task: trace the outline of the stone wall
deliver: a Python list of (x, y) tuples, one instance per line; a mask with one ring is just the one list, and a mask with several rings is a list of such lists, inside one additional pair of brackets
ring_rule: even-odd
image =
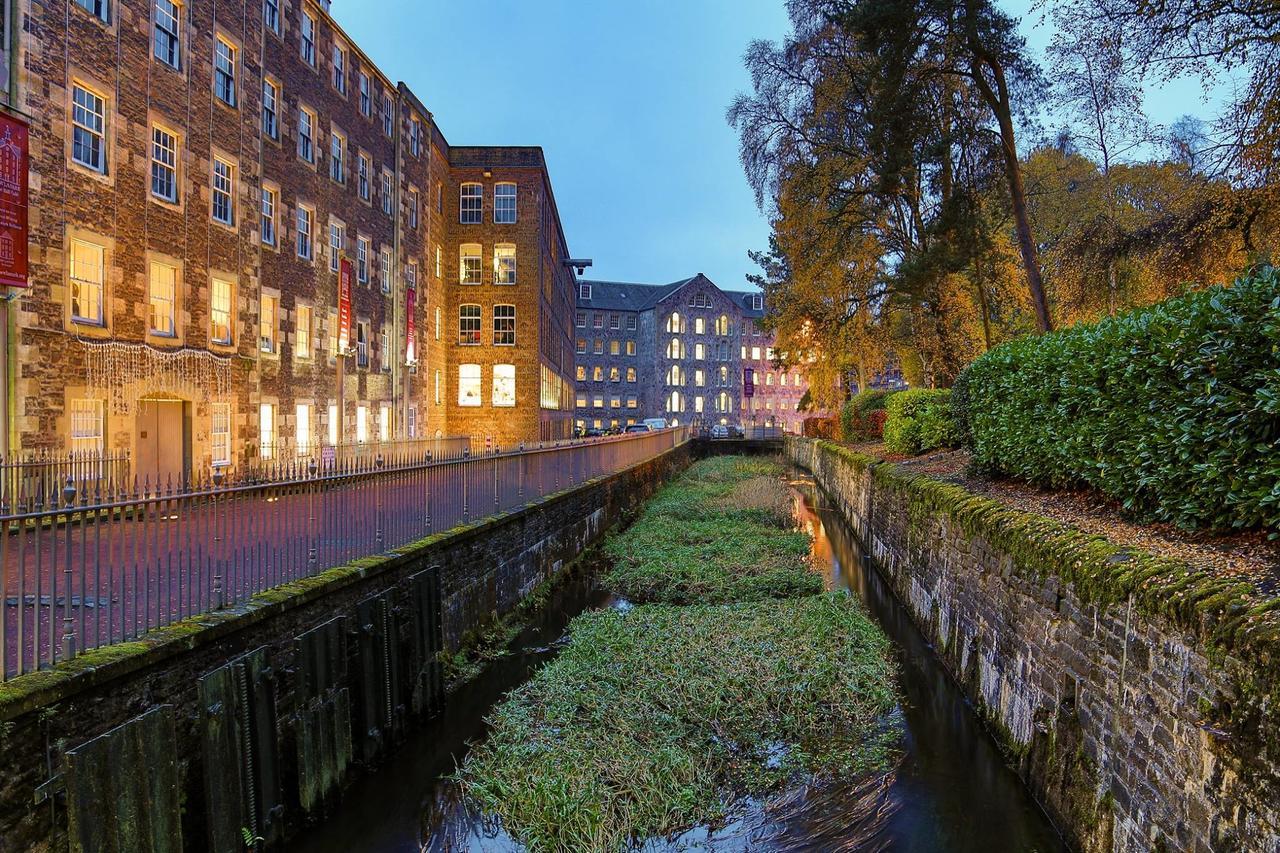
[(948, 484), (915, 475), (828, 442), (788, 438), (787, 455), (812, 473), (838, 506), (935, 651), (1001, 740), (1010, 761), (1073, 845), (1086, 851), (1280, 851), (1280, 729), (1273, 718), (1278, 699), (1280, 626), (1275, 602), (1259, 601), (1249, 585), (1211, 577), (1184, 565), (1121, 548), (1038, 516), (1016, 511)]
[[(0, 850), (66, 850), (69, 802), (96, 801), (102, 813), (89, 828), (101, 839), (116, 833), (115, 849), (174, 849), (153, 833), (142, 846), (136, 834), (144, 818), (130, 813), (128, 825), (110, 803), (144, 803), (181, 796), (181, 823), (166, 824), (186, 850), (239, 849), (240, 826), (276, 842), (332, 807), (357, 765), (374, 765), (397, 740), (438, 706), (438, 698), (421, 695), (425, 683), (440, 673), (422, 652), (423, 619), (416, 582), (426, 574), (438, 579), (438, 618), (430, 630), (452, 652), (466, 632), (511, 609), (539, 583), (552, 577), (692, 459), (692, 444), (687, 443), (647, 462), (538, 501), (527, 508), (434, 535), (394, 555), (367, 558), (261, 594), (244, 606), (154, 631), (143, 640), (89, 652), (65, 664), (0, 685)], [(80, 778), (70, 758), (79, 748), (82, 768), (93, 769), (92, 755), (117, 755), (96, 778)], [(146, 714), (127, 736), (83, 750), (86, 742)], [(59, 773), (68, 789), (35, 805), (37, 788)], [(240, 670), (226, 665), (243, 654)]]

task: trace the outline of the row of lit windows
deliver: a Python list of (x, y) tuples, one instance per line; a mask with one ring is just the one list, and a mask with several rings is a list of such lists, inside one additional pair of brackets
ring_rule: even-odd
[(665, 401), (665, 411), (672, 414), (686, 412), (691, 405), (694, 413), (702, 413), (707, 410), (709, 404), (712, 411), (719, 413), (729, 413), (733, 411), (733, 397), (727, 392), (721, 392), (709, 399), (701, 395), (687, 395), (679, 391), (672, 391)]
[[(617, 356), (623, 354), (630, 356), (636, 356), (636, 342), (632, 340), (621, 341), (616, 339), (608, 341), (608, 355)], [(593, 353), (602, 356), (605, 352), (605, 340), (596, 338), (593, 342)], [(576, 342), (576, 354), (586, 354), (588, 350), (588, 342), (584, 339), (579, 338)]]
[[(701, 361), (705, 360), (728, 361), (731, 353), (730, 346), (726, 341), (716, 344), (714, 351), (706, 344), (699, 342), (692, 346), (692, 359)], [(671, 338), (664, 350), (664, 356), (669, 360), (684, 360), (690, 358), (690, 349), (681, 338)]]
[[(516, 342), (516, 306), (508, 304), (496, 304), (492, 310), (492, 344), (496, 346), (514, 346)], [(480, 304), (463, 304), (459, 306), (458, 344), (464, 346), (478, 346), (482, 343), (481, 339), (483, 320), (483, 310)]]
[(626, 367), (624, 372), (620, 367), (614, 367), (606, 368), (598, 365), (593, 367), (579, 364), (576, 368), (576, 377), (578, 381), (587, 381), (589, 375), (591, 381), (602, 382), (607, 374), (609, 382), (620, 382), (625, 374), (626, 382), (633, 383), (637, 382), (637, 372), (635, 367)]
[[(608, 397), (609, 408), (618, 409), (624, 407), (624, 397), (617, 395)], [(605, 395), (597, 394), (591, 398), (591, 405), (595, 408), (605, 408)], [(625, 408), (634, 409), (638, 408), (638, 398), (634, 395), (627, 395), (625, 399)], [(579, 409), (588, 407), (588, 396), (581, 393), (576, 396), (576, 405)]]
[[(484, 186), (476, 182), (465, 182), (460, 185), (459, 208), (459, 220), (461, 224), (481, 224), (483, 220)], [(517, 184), (508, 182), (500, 182), (494, 185), (493, 214), (493, 224), (514, 224), (517, 220)]]
[[(505, 243), (494, 244), (492, 268), (492, 282), (496, 285), (513, 285), (517, 283), (516, 248), (515, 244)], [(466, 243), (459, 246), (459, 283), (477, 285), (484, 284), (482, 248), (480, 244)]]

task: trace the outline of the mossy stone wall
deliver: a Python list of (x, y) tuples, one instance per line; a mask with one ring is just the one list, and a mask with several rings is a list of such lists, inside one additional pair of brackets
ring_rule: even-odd
[(812, 473), (838, 506), (943, 662), (988, 722), (1030, 789), (1077, 848), (1088, 851), (1278, 851), (1280, 841), (1280, 609), (1255, 595), (1251, 586), (1107, 543), (1047, 519), (1017, 510), (824, 441), (788, 437), (787, 456)]

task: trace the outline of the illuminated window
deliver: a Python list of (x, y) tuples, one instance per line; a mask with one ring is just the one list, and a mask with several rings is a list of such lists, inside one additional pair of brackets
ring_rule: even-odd
[(260, 442), (259, 451), (260, 458), (265, 459), (273, 458), (275, 450), (276, 439), (275, 426), (275, 416), (274, 405), (269, 403), (261, 403), (259, 409), (259, 438)]
[(104, 405), (101, 399), (70, 399), (70, 422), (71, 434), (70, 449), (76, 453), (99, 455), (104, 451)]
[(462, 244), (459, 249), (460, 255), (459, 280), (461, 284), (482, 284), (482, 265), (481, 246), (477, 244)]
[(260, 351), (267, 353), (276, 353), (276, 338), (278, 303), (276, 297), (264, 294), (260, 299), (259, 323)]
[(296, 453), (300, 456), (306, 455), (310, 452), (312, 443), (311, 430), (311, 406), (307, 404), (297, 404), (295, 408), (295, 435)]
[(104, 299), (105, 247), (79, 239), (72, 239), (70, 247), (69, 275), (71, 288), (71, 316), (74, 321), (102, 325), (104, 321), (103, 305)]
[(311, 340), (312, 310), (310, 306), (297, 306), (296, 311), (294, 355), (302, 359), (311, 359)]
[(216, 343), (227, 344), (231, 343), (232, 327), (232, 314), (233, 286), (232, 282), (214, 277), (211, 281), (210, 298), (210, 339)]
[(384, 443), (390, 441), (390, 429), (392, 417), (390, 406), (384, 404), (380, 406), (379, 417), (379, 440)]
[(492, 404), (496, 407), (514, 407), (516, 402), (515, 379), (515, 366), (511, 364), (495, 364), (493, 368)]
[(705, 320), (701, 316), (694, 319), (694, 333), (700, 335), (705, 334)]
[(211, 408), (210, 441), (211, 451), (211, 461), (214, 466), (224, 466), (230, 464), (231, 451), (230, 404), (226, 403), (212, 403)]
[(149, 290), (150, 322), (150, 330), (152, 334), (170, 337), (176, 336), (176, 267), (162, 262), (154, 261), (150, 265)]
[(367, 443), (368, 439), (368, 407), (363, 405), (358, 405), (356, 411), (356, 439), (357, 443)]
[(480, 406), (482, 402), (481, 373), (481, 366), (477, 364), (459, 364), (458, 406), (475, 407)]
[(514, 244), (496, 244), (494, 248), (494, 284), (508, 285), (516, 283), (516, 248)]
[(637, 382), (637, 373), (635, 367), (628, 367), (626, 370), (626, 381), (632, 383)]

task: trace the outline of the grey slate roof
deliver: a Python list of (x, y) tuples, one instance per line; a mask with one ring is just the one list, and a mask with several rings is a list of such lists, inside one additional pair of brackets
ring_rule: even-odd
[[(591, 300), (583, 300), (579, 291), (576, 307), (584, 309), (643, 311), (651, 308), (671, 294), (698, 278), (700, 274), (665, 284), (649, 284), (583, 279), (578, 283), (591, 285)], [(720, 288), (721, 292), (735, 303), (746, 317), (755, 319), (763, 316), (764, 311), (752, 308), (751, 296), (760, 296), (759, 292), (731, 291)]]
[(576, 305), (580, 308), (591, 308), (609, 310), (643, 311), (651, 308), (671, 293), (693, 280), (696, 276), (665, 284), (647, 284), (580, 279), (579, 284), (591, 284), (591, 300), (581, 299), (581, 290)]

